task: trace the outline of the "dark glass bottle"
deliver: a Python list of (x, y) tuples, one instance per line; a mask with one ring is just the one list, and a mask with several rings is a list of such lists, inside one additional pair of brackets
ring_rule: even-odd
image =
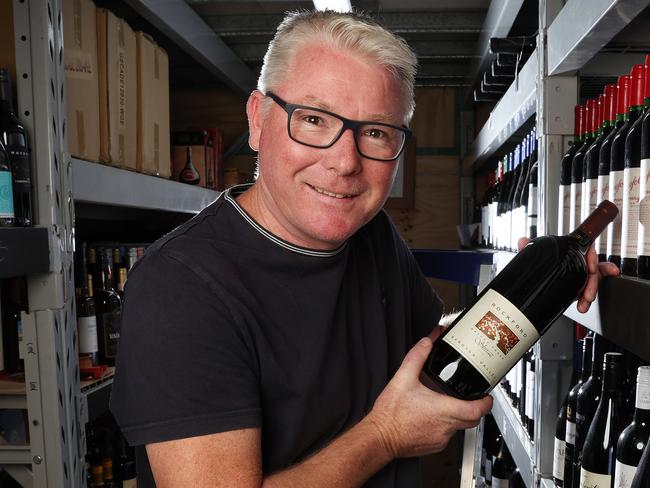
[(614, 488), (629, 488), (631, 485), (645, 447), (650, 436), (650, 367), (644, 366), (638, 368), (636, 398), (636, 406), (632, 422), (623, 431), (618, 439), (616, 451), (616, 462)]
[(624, 375), (624, 366), (622, 354), (614, 352), (605, 353), (603, 381), (600, 400), (586, 437), (582, 452), (580, 483), (581, 488), (611, 487), (613, 479), (616, 461), (616, 447), (618, 437), (623, 427), (621, 420), (621, 386)]
[(640, 461), (635, 475), (630, 488), (650, 488), (650, 443), (647, 443)]
[(596, 113), (597, 117), (594, 117), (594, 133), (596, 137), (594, 141), (585, 153), (583, 164), (583, 177), (584, 177), (582, 214), (586, 216), (594, 209), (599, 202), (598, 195), (598, 183), (599, 153), (602, 142), (609, 132), (610, 128), (605, 119), (605, 107), (606, 103), (604, 94), (601, 94), (598, 100)]
[(13, 95), (9, 71), (5, 69), (0, 69), (0, 139), (3, 143), (9, 156), (13, 180), (14, 211), (15, 215), (14, 225), (21, 226), (32, 226), (32, 182), (31, 177), (30, 154), (27, 133), (14, 112)]
[(118, 430), (116, 434), (118, 437), (118, 454), (119, 452), (117, 471), (116, 475), (117, 485), (121, 488), (136, 488), (136, 470), (135, 459), (133, 451), (128, 445), (122, 434)]
[(571, 173), (572, 174), (571, 183), (570, 219), (569, 224), (570, 228), (575, 228), (581, 220), (584, 186), (583, 181), (584, 157), (587, 150), (594, 141), (593, 132), (593, 115), (596, 110), (596, 101), (592, 99), (587, 101), (584, 116), (585, 123), (584, 132), (581, 145), (576, 152), (573, 159)]
[(77, 312), (80, 364), (84, 364), (84, 360), (94, 367), (98, 364), (98, 343), (97, 320), (93, 295), (93, 284), (91, 274), (86, 274), (86, 281), (78, 288), (79, 292), (77, 299)]
[(504, 440), (502, 438), (499, 450), (495, 457), (492, 468), (492, 488), (510, 488), (510, 480), (513, 474), (515, 468), (515, 464)]
[(185, 167), (181, 171), (179, 175), (179, 181), (189, 184), (194, 185), (198, 185), (200, 181), (200, 175), (193, 164), (192, 159), (192, 154), (191, 147), (188, 146), (186, 153), (186, 163)]
[(632, 71), (630, 113), (635, 112), (630, 117), (631, 123), (624, 144), (624, 177), (623, 200), (621, 227), (621, 272), (626, 276), (637, 276), (638, 228), (640, 209), (640, 162), (642, 119), (645, 71), (645, 65), (636, 65)]
[(587, 381), (579, 389), (576, 401), (576, 431), (573, 460), (574, 464), (572, 472), (574, 488), (580, 487), (581, 458), (584, 445), (590, 424), (601, 398), (603, 372), (604, 356), (606, 352), (610, 351), (612, 347), (608, 340), (603, 337), (598, 335), (594, 335), (592, 358), (592, 366), (591, 373)]
[(466, 309), (445, 331), (435, 343), (424, 368), (429, 377), (447, 393), (465, 399), (481, 397), (488, 393), (530, 348), (552, 323), (576, 298), (586, 282), (587, 274), (585, 255), (595, 238), (618, 212), (614, 205), (605, 201), (574, 231), (567, 236), (543, 236), (535, 239), (516, 255), (479, 295), (472, 306)]
[(1, 140), (0, 141), (0, 227), (9, 226), (13, 226), (15, 219), (13, 192), (13, 181), (10, 163), (9, 156)]
[(639, 211), (639, 225), (638, 230), (639, 234), (637, 271), (640, 278), (646, 279), (650, 279), (650, 164), (650, 53), (645, 58), (646, 75), (645, 80), (645, 103), (646, 109), (644, 113), (641, 128), (640, 169), (641, 174), (640, 183), (640, 199), (641, 203)]
[(573, 484), (574, 479), (573, 474), (575, 455), (576, 420), (577, 397), (581, 386), (590, 378), (592, 367), (593, 341), (593, 336), (586, 336), (583, 340), (581, 374), (579, 379), (571, 389), (567, 398), (565, 446), (565, 460), (563, 482), (564, 480), (564, 488), (579, 488)]
[(526, 384), (525, 388), (526, 394), (526, 399), (524, 422), (528, 435), (532, 440), (534, 437), (534, 408), (536, 404), (535, 389), (535, 379), (536, 357), (534, 352), (534, 348), (532, 348), (527, 355), (525, 363), (526, 368), (525, 373)]
[[(624, 123), (614, 134), (611, 145), (610, 164), (609, 200), (622, 210), (623, 204), (624, 174), (624, 151), (625, 141), (630, 127), (640, 114), (635, 110), (631, 110), (630, 97), (631, 76), (619, 77), (618, 104), (617, 112), (624, 111)], [(607, 259), (620, 267), (621, 263), (621, 245), (622, 217), (620, 213), (608, 230)]]
[(119, 296), (112, 286), (112, 275), (110, 250), (102, 250), (100, 254), (102, 266), (102, 282), (100, 287), (97, 291), (95, 297), (97, 316), (99, 343), (99, 353), (101, 362), (110, 366), (114, 366), (118, 348), (121, 330), (121, 319), (122, 303)]
[(527, 237), (532, 238), (530, 239), (537, 237), (538, 190), (538, 170), (539, 166), (536, 134), (536, 130), (533, 130), (533, 137), (531, 138), (532, 148), (530, 167), (530, 171), (528, 179), (527, 218)]
[[(618, 120), (616, 115), (617, 101), (617, 92), (618, 88), (615, 84), (605, 85), (605, 104), (604, 109), (606, 124), (603, 130), (606, 134), (602, 140), (598, 153), (598, 202), (602, 201), (609, 198), (609, 179), (610, 165), (611, 143), (614, 131), (618, 129), (623, 123), (622, 117)], [(608, 228), (595, 240), (595, 249), (600, 262), (606, 261), (607, 255), (607, 238)]]
[(565, 399), (560, 409), (556, 423), (556, 429), (554, 441), (554, 451), (552, 476), (556, 487), (563, 487), (565, 454), (566, 443), (565, 439), (566, 431), (566, 415), (567, 399)]
[(484, 457), (483, 475), (487, 486), (491, 485), (492, 477), (492, 466), (494, 459), (498, 452), (502, 438), (501, 434), (495, 421), (492, 415), (488, 414), (485, 418), (484, 422), (483, 443), (484, 453), (482, 453), (482, 457)]
[(571, 173), (573, 157), (581, 145), (581, 135), (583, 132), (584, 120), (584, 107), (578, 104), (574, 108), (574, 139), (572, 144), (562, 158), (560, 165), (560, 183), (558, 209), (558, 235), (567, 235), (571, 230), (570, 224), (571, 182), (572, 175)]

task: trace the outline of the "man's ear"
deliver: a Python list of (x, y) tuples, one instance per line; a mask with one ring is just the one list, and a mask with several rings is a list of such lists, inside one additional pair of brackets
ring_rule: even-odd
[(247, 102), (246, 109), (248, 119), (249, 133), (249, 147), (255, 151), (258, 151), (262, 128), (264, 121), (263, 104), (265, 96), (258, 90), (254, 90), (249, 97)]

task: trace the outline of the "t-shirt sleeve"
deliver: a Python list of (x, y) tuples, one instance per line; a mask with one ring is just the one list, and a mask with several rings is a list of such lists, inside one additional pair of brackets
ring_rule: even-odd
[(144, 257), (133, 269), (127, 282), (123, 307), (122, 329), (110, 408), (131, 446), (244, 428), (261, 426), (260, 400), (254, 348), (244, 332), (236, 324), (228, 310), (221, 301), (216, 286), (177, 257), (159, 250)]

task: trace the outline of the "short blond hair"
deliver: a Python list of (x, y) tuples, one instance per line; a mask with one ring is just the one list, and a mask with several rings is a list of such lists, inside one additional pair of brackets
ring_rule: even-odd
[(357, 53), (364, 58), (385, 68), (402, 87), (405, 96), (406, 122), (410, 121), (415, 109), (414, 85), (417, 68), (417, 58), (404, 39), (391, 32), (377, 23), (367, 15), (358, 12), (342, 13), (329, 10), (321, 11), (303, 11), (289, 12), (278, 27), (265, 55), (257, 87), (263, 94), (275, 90), (283, 81), (293, 56), (304, 45), (311, 42), (320, 42), (327, 46)]

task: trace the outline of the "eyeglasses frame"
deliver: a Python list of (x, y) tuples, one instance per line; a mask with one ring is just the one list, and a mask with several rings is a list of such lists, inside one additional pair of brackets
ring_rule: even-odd
[[(363, 157), (369, 159), (384, 162), (389, 162), (397, 160), (402, 154), (409, 140), (412, 136), (412, 131), (406, 127), (389, 124), (381, 122), (369, 121), (359, 121), (348, 119), (338, 114), (319, 108), (305, 105), (293, 104), (287, 102), (272, 92), (268, 91), (265, 96), (269, 97), (283, 109), (287, 114), (287, 132), (292, 140), (297, 143), (310, 147), (321, 149), (326, 149), (332, 147), (341, 137), (347, 129), (353, 130), (353, 137), (357, 151)], [(343, 125), (339, 132), (330, 144), (326, 145), (316, 145), (303, 142), (298, 140), (292, 135), (291, 128), (291, 119), (293, 112), (297, 109), (305, 109), (312, 110), (332, 116), (343, 122)], [(357, 136), (358, 128), (364, 125), (375, 125), (393, 128), (401, 131), (404, 135), (402, 146), (395, 157), (390, 159), (385, 159), (370, 157), (362, 153), (359, 147)]]

